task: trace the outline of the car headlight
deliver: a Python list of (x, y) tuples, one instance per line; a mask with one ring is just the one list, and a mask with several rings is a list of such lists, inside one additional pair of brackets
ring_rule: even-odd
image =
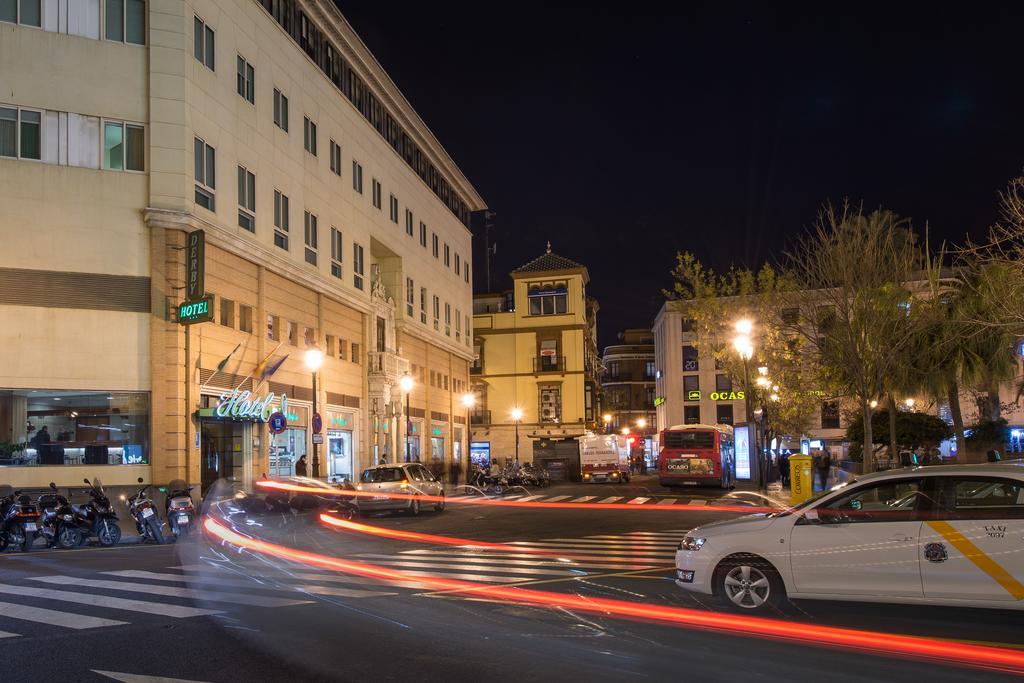
[(678, 550), (696, 551), (700, 550), (706, 541), (706, 538), (700, 537), (687, 536), (679, 543)]

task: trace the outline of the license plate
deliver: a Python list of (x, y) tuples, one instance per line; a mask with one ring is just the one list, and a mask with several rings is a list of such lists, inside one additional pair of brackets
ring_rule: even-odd
[(179, 516), (178, 514), (178, 522), (181, 523), (188, 523), (188, 516), (184, 514), (180, 514)]
[(677, 570), (677, 578), (681, 581), (687, 583), (692, 583), (694, 579), (694, 570)]
[(144, 508), (142, 511), (142, 515), (145, 519), (154, 515), (154, 512), (152, 508)]
[(699, 482), (693, 481), (683, 481), (682, 483), (685, 485), (693, 486), (697, 486)]
[(25, 523), (24, 526), (25, 531), (36, 531), (37, 527), (36, 523)]
[(384, 501), (389, 500), (389, 496), (373, 496), (371, 500), (376, 501)]

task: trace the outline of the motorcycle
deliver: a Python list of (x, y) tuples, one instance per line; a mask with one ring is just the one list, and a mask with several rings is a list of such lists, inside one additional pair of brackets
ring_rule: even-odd
[(39, 514), (35, 505), (33, 505), (29, 496), (14, 490), (9, 486), (2, 486), (0, 490), (0, 519), (2, 519), (2, 529), (0, 529), (0, 551), (4, 550), (11, 545), (20, 547), (23, 552), (29, 552), (33, 542), (38, 534), (37, 522)]
[(118, 519), (98, 477), (91, 482), (87, 479), (82, 480), (89, 486), (90, 501), (82, 505), (71, 505), (80, 534), (80, 543), (85, 544), (91, 536), (95, 536), (101, 546), (113, 546), (120, 542), (122, 532), (117, 521)]
[[(325, 511), (326, 513), (340, 518), (349, 521), (353, 520), (359, 516), (359, 510), (356, 496), (352, 495), (345, 496), (343, 495), (335, 497)], [(356, 489), (352, 483), (346, 480), (339, 481), (335, 480), (333, 484), (335, 488), (348, 491), (355, 491)]]
[(539, 468), (530, 463), (526, 463), (522, 468), (522, 474), (527, 486), (545, 487), (550, 485), (550, 479), (546, 469)]
[(166, 494), (165, 509), (165, 514), (172, 532), (177, 539), (187, 535), (193, 530), (195, 516), (195, 509), (191, 494), (193, 487), (189, 486), (180, 478), (172, 481), (165, 487), (159, 489)]
[[(162, 530), (163, 525), (154, 502), (148, 494), (149, 484), (142, 487), (135, 495), (127, 499), (130, 513), (135, 521), (139, 535), (143, 537), (143, 540), (149, 539), (158, 544), (164, 544), (164, 538)], [(140, 477), (137, 481), (142, 484), (144, 480)]]
[(39, 495), (37, 505), (40, 511), (39, 520), (39, 532), (47, 541), (47, 548), (58, 546), (64, 549), (71, 549), (80, 545), (82, 535), (75, 521), (75, 514), (67, 498), (58, 493), (55, 483), (51, 482), (49, 486), (52, 492)]

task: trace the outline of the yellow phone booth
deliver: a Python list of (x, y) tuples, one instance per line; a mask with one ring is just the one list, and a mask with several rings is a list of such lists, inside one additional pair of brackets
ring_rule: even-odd
[(790, 504), (795, 505), (812, 497), (813, 493), (813, 478), (812, 457), (808, 455), (794, 455), (789, 458), (791, 490)]

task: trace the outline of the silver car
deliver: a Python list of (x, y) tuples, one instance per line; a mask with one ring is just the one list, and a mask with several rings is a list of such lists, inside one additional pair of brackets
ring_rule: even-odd
[[(443, 486), (426, 467), (419, 463), (399, 463), (379, 465), (367, 468), (361, 474), (356, 490), (376, 493), (374, 496), (358, 496), (357, 501), (360, 512), (368, 512), (398, 510), (406, 510), (417, 516), (423, 506), (433, 505), (434, 510), (440, 512), (445, 507)], [(417, 497), (409, 498), (391, 498), (388, 493), (408, 494), (415, 496), (425, 495), (439, 498), (439, 500), (422, 503)]]

